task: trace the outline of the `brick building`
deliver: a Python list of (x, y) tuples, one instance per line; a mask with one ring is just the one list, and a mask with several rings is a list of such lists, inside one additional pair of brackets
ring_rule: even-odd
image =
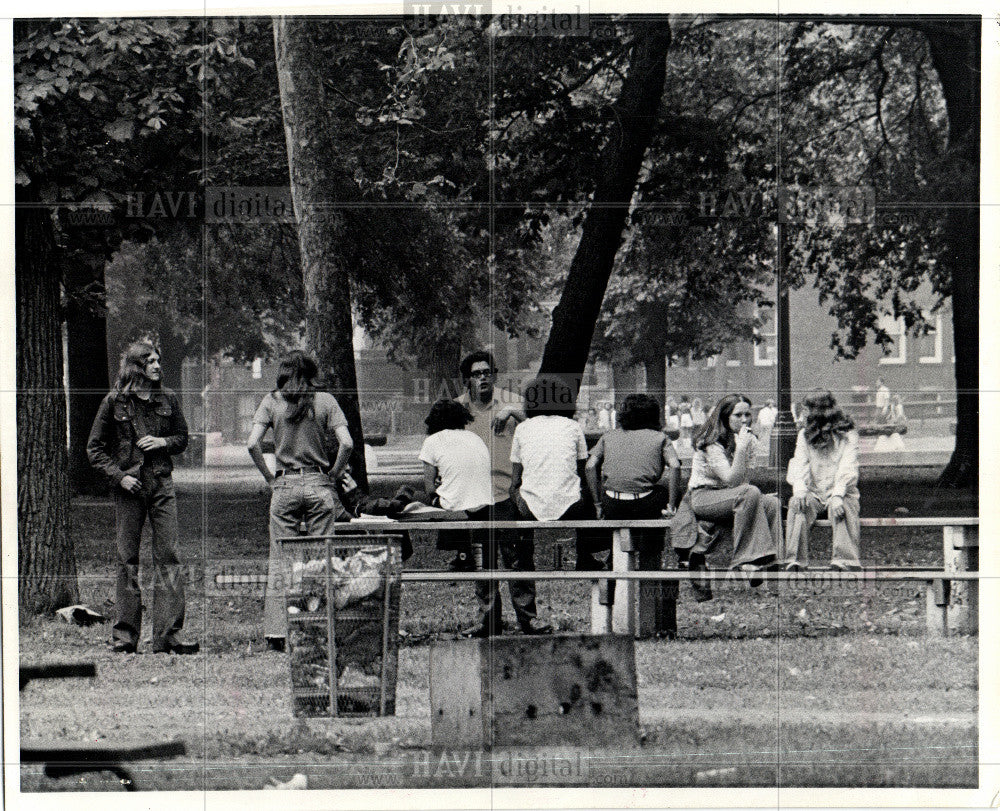
[[(899, 394), (909, 417), (953, 417), (955, 393), (953, 338), (950, 306), (931, 313), (929, 294), (927, 316), (934, 329), (926, 335), (907, 334), (901, 322), (886, 318), (881, 325), (896, 341), (886, 353), (877, 345), (869, 343), (854, 360), (837, 360), (829, 342), (837, 322), (817, 300), (817, 292), (809, 286), (790, 292), (790, 325), (792, 398), (795, 403), (814, 387), (826, 387), (863, 422), (870, 416), (876, 381), (880, 376), (893, 394)], [(764, 320), (759, 343), (734, 344), (715, 357), (670, 364), (666, 371), (667, 394), (679, 399), (681, 395), (701, 398), (707, 408), (721, 396), (730, 392), (745, 392), (757, 406), (776, 396), (777, 350), (773, 308), (767, 307), (757, 313)]]

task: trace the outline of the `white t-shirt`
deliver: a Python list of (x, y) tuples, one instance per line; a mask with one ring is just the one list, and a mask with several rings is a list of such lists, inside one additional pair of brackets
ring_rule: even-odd
[(420, 461), (430, 464), (437, 469), (441, 482), (437, 489), (441, 505), (445, 510), (474, 510), (493, 504), (489, 451), (483, 441), (471, 431), (460, 429), (445, 429), (429, 436), (424, 441), (419, 456)]
[(542, 521), (558, 519), (569, 507), (581, 498), (581, 486), (577, 471), (577, 461), (586, 459), (588, 455), (583, 431), (575, 420), (566, 417), (553, 415), (532, 417), (518, 425), (514, 432), (510, 460), (523, 466), (520, 494), (535, 517)]

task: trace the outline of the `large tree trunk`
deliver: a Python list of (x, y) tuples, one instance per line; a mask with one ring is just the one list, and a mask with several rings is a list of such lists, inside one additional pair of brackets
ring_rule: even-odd
[(951, 274), (957, 408), (957, 428), (954, 452), (940, 479), (941, 484), (956, 487), (974, 487), (978, 485), (978, 463), (979, 325), (978, 318), (980, 250), (979, 201), (980, 190), (979, 179), (981, 130), (980, 111), (981, 30), (979, 20), (949, 24), (953, 30), (947, 31), (939, 24), (927, 32), (934, 64), (940, 78), (949, 120), (949, 148), (962, 174), (968, 178), (968, 183), (961, 184), (961, 198), (946, 201), (955, 204), (948, 211), (945, 230), (945, 255)]
[[(100, 402), (109, 389), (109, 378), (107, 362), (106, 318), (103, 312), (103, 258), (76, 256), (65, 272), (65, 284), (68, 292), (66, 313), (67, 333), (67, 367), (69, 382), (69, 473), (72, 493), (103, 494), (107, 492), (107, 479), (90, 465), (86, 453), (86, 442)], [(99, 262), (100, 266), (96, 271), (92, 264)]]
[(340, 246), (348, 242), (343, 213), (332, 204), (356, 199), (335, 160), (337, 136), (328, 122), (319, 36), (324, 20), (306, 17), (275, 17), (273, 21), (277, 73), (286, 138), (292, 198), (297, 222), (305, 295), (306, 339), (347, 418), (355, 448), (351, 461), (353, 475), (363, 489), (368, 490), (353, 345), (353, 330), (350, 283)]
[(454, 398), (461, 394), (463, 390), (460, 374), (459, 366), (461, 359), (461, 343), (457, 337), (440, 339), (432, 348), (426, 366), (429, 370), (431, 377), (430, 386), (432, 399), (441, 398)]
[(552, 313), (552, 326), (541, 362), (540, 373), (562, 376), (575, 383), (577, 389), (588, 359), (594, 330), (616, 254), (621, 244), (624, 226), (644, 155), (651, 139), (665, 83), (666, 56), (671, 40), (670, 28), (666, 22), (640, 24), (632, 47), (629, 68), (614, 109), (614, 123), (600, 158), (596, 187), (560, 301)]
[(15, 248), (17, 395), (16, 400), (17, 437), (18, 596), (21, 615), (47, 613), (78, 600), (75, 556), (68, 528), (69, 497), (66, 422), (66, 402), (63, 379), (59, 268), (53, 263), (53, 240), (50, 216), (45, 209), (19, 205), (38, 201), (19, 194), (15, 218)]
[(666, 404), (666, 358), (662, 356), (655, 360), (644, 361), (643, 365), (645, 370), (646, 382), (646, 393), (658, 402), (662, 415)]

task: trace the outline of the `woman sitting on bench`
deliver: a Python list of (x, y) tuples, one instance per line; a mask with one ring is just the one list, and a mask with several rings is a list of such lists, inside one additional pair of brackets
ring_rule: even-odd
[[(706, 555), (721, 536), (719, 530), (731, 527), (734, 547), (731, 567), (750, 572), (775, 566), (781, 537), (780, 503), (775, 495), (765, 495), (748, 481), (753, 458), (759, 443), (750, 429), (752, 419), (750, 399), (740, 394), (731, 394), (721, 399), (693, 438), (694, 452), (689, 488), (685, 498), (696, 520), (713, 526), (699, 526), (696, 533), (673, 532), (673, 543), (682, 565), (687, 565), (693, 571), (706, 570)], [(711, 599), (711, 590), (707, 585), (692, 581), (697, 601)], [(763, 580), (751, 577), (750, 586), (758, 586)], [(679, 510), (680, 521), (684, 522), (684, 514)]]
[(803, 570), (808, 566), (810, 529), (819, 515), (826, 511), (832, 524), (833, 539), (831, 569), (859, 569), (860, 509), (859, 491), (858, 436), (853, 422), (838, 406), (830, 391), (818, 390), (805, 399), (807, 413), (804, 429), (799, 432), (794, 456), (788, 465), (787, 480), (793, 489), (789, 503), (784, 561), (787, 570)]

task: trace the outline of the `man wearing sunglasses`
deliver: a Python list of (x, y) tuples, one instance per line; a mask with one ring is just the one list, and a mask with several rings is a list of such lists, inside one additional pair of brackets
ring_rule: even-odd
[[(510, 494), (512, 468), (510, 454), (514, 427), (525, 419), (520, 395), (495, 386), (497, 370), (492, 354), (480, 350), (467, 355), (460, 364), (460, 371), (466, 390), (458, 399), (473, 414), (474, 422), (466, 427), (482, 438), (490, 452), (493, 501), (490, 518), (497, 521), (519, 520), (520, 516)], [(497, 551), (506, 569), (516, 571), (534, 571), (534, 545), (531, 537), (521, 537), (515, 529), (475, 532), (475, 539), (483, 542), (483, 568), (488, 571), (497, 568)], [(498, 583), (477, 582), (475, 588), (481, 615), (477, 624), (463, 632), (464, 636), (483, 637), (501, 634), (503, 627)], [(550, 633), (552, 628), (537, 618), (534, 581), (517, 580), (508, 583), (514, 611), (522, 632), (528, 634)], [(458, 558), (469, 553), (460, 549)]]

